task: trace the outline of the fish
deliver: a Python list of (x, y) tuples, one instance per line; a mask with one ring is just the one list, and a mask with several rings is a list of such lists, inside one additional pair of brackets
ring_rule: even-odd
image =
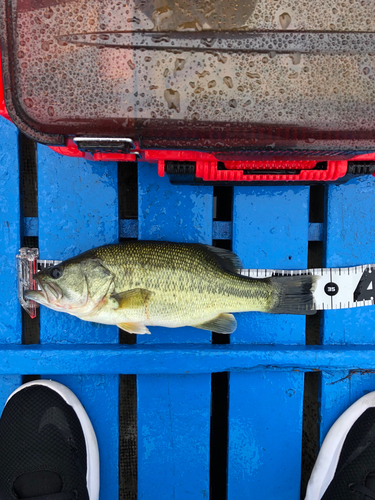
[(173, 328), (188, 326), (224, 334), (229, 334), (235, 331), (237, 324), (233, 313), (251, 311), (282, 314), (312, 314), (313, 298), (316, 276), (280, 276), (261, 279), (248, 278), (239, 274), (242, 264), (238, 256), (231, 251), (198, 243), (179, 243), (155, 241), (130, 241), (124, 243), (107, 245), (95, 248), (35, 274), (34, 278), (41, 290), (27, 290), (25, 297), (54, 310), (67, 313), (86, 321), (116, 326), (130, 333), (148, 335), (150, 326)]

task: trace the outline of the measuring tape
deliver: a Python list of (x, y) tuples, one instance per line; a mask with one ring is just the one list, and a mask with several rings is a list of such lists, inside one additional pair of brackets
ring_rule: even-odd
[(318, 277), (313, 295), (314, 299), (311, 310), (326, 310), (350, 308), (374, 305), (375, 301), (375, 264), (343, 268), (320, 268), (304, 270), (279, 270), (257, 269), (244, 269), (240, 271), (242, 275), (253, 278), (263, 278), (277, 276), (299, 276), (310, 275)]
[[(260, 279), (269, 277), (284, 276), (301, 276), (310, 275), (318, 277), (313, 295), (314, 299), (310, 311), (341, 309), (375, 305), (375, 264), (370, 264), (353, 267), (339, 268), (321, 268), (302, 270), (240, 269), (239, 274), (247, 277)], [(39, 285), (33, 280), (33, 274), (52, 266), (59, 264), (60, 260), (48, 260), (38, 259), (38, 249), (21, 248), (17, 257), (17, 267), (18, 297), (21, 304), (31, 317), (35, 317), (37, 305), (32, 301), (24, 297), (24, 291), (32, 289), (37, 290)]]

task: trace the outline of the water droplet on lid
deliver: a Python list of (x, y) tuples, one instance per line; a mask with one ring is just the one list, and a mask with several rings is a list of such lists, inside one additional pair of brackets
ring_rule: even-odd
[(180, 93), (177, 91), (172, 90), (174, 89), (166, 89), (164, 92), (164, 96), (168, 104), (168, 109), (175, 109), (178, 113), (180, 110)]
[(175, 64), (175, 70), (177, 71), (181, 71), (184, 67), (186, 63), (186, 60), (184, 59), (176, 59)]
[(42, 42), (41, 46), (44, 51), (48, 51), (50, 46), (51, 43), (52, 45), (52, 42), (50, 41), (46, 41)]
[(200, 74), (197, 70), (196, 74), (197, 74), (199, 78), (203, 78), (208, 75), (210, 74), (207, 70), (203, 70), (205, 71), (202, 71)]
[(29, 108), (32, 108), (34, 104), (32, 99), (30, 98), (25, 98), (24, 101), (25, 105)]
[(234, 84), (233, 86), (233, 81), (231, 77), (229, 76), (225, 76), (223, 79), (223, 81), (230, 89), (233, 88)]
[(300, 64), (301, 60), (301, 53), (295, 53), (290, 56), (291, 60), (292, 58), (293, 65), (297, 65)]
[(53, 117), (55, 112), (53, 107), (51, 106), (49, 106), (47, 110), (49, 116)]
[(218, 61), (225, 64), (227, 60), (227, 57), (225, 56), (221, 53), (215, 53), (216, 58), (217, 56)]
[(212, 88), (216, 86), (216, 84), (217, 84), (215, 80), (210, 80), (212, 81), (208, 82), (208, 88)]
[(19, 58), (23, 58), (25, 55), (26, 54), (22, 51), (18, 51), (17, 56)]
[(134, 70), (136, 66), (135, 65), (132, 60), (129, 60), (127, 63), (130, 68), (130, 69)]
[(292, 20), (290, 15), (286, 12), (285, 12), (279, 16), (279, 21), (281, 26), (283, 30), (286, 30), (289, 26), (290, 25)]
[(365, 75), (369, 75), (371, 71), (369, 67), (364, 67), (363, 70), (363, 72)]
[(49, 7), (45, 10), (44, 15), (44, 17), (48, 19), (49, 19), (53, 16), (54, 12), (51, 7)]
[(237, 106), (237, 101), (235, 99), (231, 99), (230, 101), (229, 99), (229, 106), (232, 108), (236, 108)]
[(256, 73), (246, 72), (246, 74), (249, 78), (254, 79), (259, 79), (260, 77), (259, 73)]

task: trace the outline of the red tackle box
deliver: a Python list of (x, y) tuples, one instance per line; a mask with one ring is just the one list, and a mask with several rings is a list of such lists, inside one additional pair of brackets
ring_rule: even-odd
[(251, 181), (335, 181), (346, 176), (375, 173), (375, 3), (366, 1), (303, 2), (292, 0), (286, 3), (263, 0), (128, 0), (1, 0), (1, 54), (3, 86), (0, 90), (0, 114), (11, 119), (23, 133), (63, 154), (97, 160), (133, 161), (137, 158), (158, 163), (160, 175), (168, 174), (186, 181), (245, 183)]

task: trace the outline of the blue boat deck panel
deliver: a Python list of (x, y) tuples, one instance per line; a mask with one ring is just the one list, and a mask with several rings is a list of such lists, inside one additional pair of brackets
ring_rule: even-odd
[(320, 346), (305, 346), (305, 317), (245, 313), (237, 315), (238, 329), (230, 338), (231, 345), (213, 345), (211, 332), (189, 328), (177, 329), (151, 328), (152, 335), (137, 336), (137, 345), (119, 345), (119, 330), (114, 326), (92, 324), (42, 307), (40, 317), (40, 346), (23, 346), (21, 312), (17, 299), (15, 257), (21, 244), (23, 230), (39, 237), (40, 258), (62, 260), (99, 245), (118, 242), (120, 234), (150, 240), (211, 243), (213, 238), (232, 240), (232, 248), (241, 258), (245, 267), (290, 269), (307, 267), (308, 241), (324, 241), (326, 267), (375, 263), (375, 178), (364, 177), (340, 186), (327, 186), (326, 222), (309, 223), (309, 186), (242, 186), (233, 189), (232, 224), (213, 221), (213, 188), (208, 186), (174, 186), (165, 178), (158, 178), (156, 165), (138, 162), (138, 222), (119, 221), (117, 169), (127, 166), (62, 157), (44, 146), (38, 146), (38, 219), (23, 221), (19, 185), (18, 132), (12, 124), (0, 119), (0, 270), (2, 318), (0, 324), (0, 406), (22, 380), (22, 375), (40, 374), (68, 385), (79, 397), (88, 411), (98, 437), (101, 459), (101, 500), (118, 498), (119, 480), (119, 374), (135, 374), (137, 379), (138, 496), (142, 500), (161, 499), (190, 500), (210, 498), (211, 373), (229, 371), (227, 500), (271, 498), (278, 500), (296, 500), (300, 499), (304, 381), (306, 371), (320, 371), (319, 425), (321, 440), (335, 419), (357, 398), (375, 388), (374, 334), (375, 306), (353, 310), (324, 312)]
[[(363, 177), (339, 186), (329, 186), (328, 191), (326, 218), (326, 267), (352, 266), (375, 262), (375, 193), (373, 177)], [(343, 411), (360, 397), (371, 391), (375, 390), (375, 360), (373, 370), (361, 370), (361, 366), (355, 371), (344, 371), (332, 373), (323, 373), (321, 379), (321, 392), (320, 439), (323, 440), (330, 427)], [(325, 311), (324, 316), (322, 334), (322, 343), (328, 345), (374, 345), (375, 306), (365, 308)]]
[[(118, 207), (117, 163), (99, 163), (84, 161), (58, 155), (47, 147), (39, 145), (37, 152), (38, 177), (39, 246), (41, 259), (49, 259), (64, 260), (99, 245), (116, 242), (119, 238)], [(100, 470), (101, 498), (118, 498), (119, 416), (119, 375), (94, 375), (78, 374), (54, 376), (53, 379), (67, 385), (77, 396), (86, 408), (97, 434), (100, 453)], [(84, 343), (106, 344), (117, 343), (119, 336), (117, 327), (84, 322), (73, 316), (63, 314), (41, 307), (40, 316), (40, 340), (41, 344), (60, 343)]]
[[(263, 372), (249, 373), (231, 373), (229, 381), (229, 430), (228, 499), (249, 498), (249, 491), (257, 491), (257, 498), (274, 498), (285, 500), (299, 497), (300, 482), (296, 472), (301, 463), (301, 446), (304, 375), (301, 371), (275, 372)], [(233, 249), (242, 259), (244, 268), (274, 268), (278, 269), (307, 268), (309, 187), (291, 187), (287, 190), (272, 186), (262, 187), (234, 187), (233, 232)], [(265, 344), (305, 344), (305, 316), (283, 316), (250, 312), (238, 314), (238, 327), (231, 337), (232, 343)]]
[[(18, 129), (6, 120), (0, 120), (0, 212), (1, 216), (0, 225), (0, 304), (1, 310), (0, 333), (0, 340), (2, 344), (20, 344), (22, 340), (22, 332), (21, 311), (18, 303), (15, 258), (19, 250), (21, 238), (21, 214), (19, 186), (20, 181), (19, 164)], [(22, 379), (20, 375), (9, 374), (0, 377), (0, 409), (2, 409), (10, 393), (20, 385)]]
[[(211, 377), (209, 373), (197, 375), (141, 375), (137, 376), (138, 414), (138, 493), (141, 500), (154, 500), (156, 492), (158, 498), (202, 500), (209, 497), (209, 455), (210, 431)], [(212, 244), (212, 227), (213, 187), (172, 186), (167, 178), (160, 178), (157, 173), (157, 165), (140, 162), (138, 166), (138, 191), (139, 195), (138, 214), (139, 238), (145, 240), (155, 240), (205, 243)], [(152, 328), (152, 335), (137, 336), (137, 344), (152, 343), (162, 344), (169, 343), (210, 343), (211, 332), (186, 327), (175, 330), (166, 328)]]

